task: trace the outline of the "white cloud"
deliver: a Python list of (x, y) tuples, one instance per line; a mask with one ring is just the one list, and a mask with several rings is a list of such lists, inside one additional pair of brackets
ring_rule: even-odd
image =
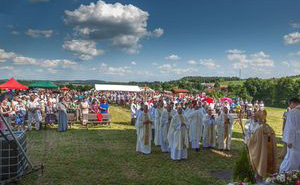
[(37, 69), (36, 72), (37, 72), (41, 73), (45, 71), (42, 69)]
[(2, 66), (1, 65), (0, 70), (13, 70), (16, 69), (12, 66)]
[(70, 25), (74, 27), (74, 31), (80, 36), (86, 38), (96, 41), (101, 41), (105, 40), (111, 41), (111, 46), (119, 48), (129, 53), (138, 53), (141, 47), (140, 40), (146, 37), (153, 36), (160, 37), (163, 33), (163, 29), (158, 28), (153, 31), (147, 31), (147, 21), (149, 16), (148, 12), (144, 11), (137, 7), (133, 5), (124, 5), (120, 3), (110, 4), (100, 0), (96, 3), (91, 3), (88, 5), (82, 5), (78, 8), (72, 11), (68, 10), (65, 11), (65, 18), (64, 20), (65, 24)]
[(289, 34), (284, 36), (284, 40), (285, 44), (289, 44), (287, 45), (294, 44), (299, 44), (300, 42), (300, 32), (292, 32), (294, 33), (289, 33)]
[(58, 73), (58, 70), (52, 68), (48, 68), (48, 72), (54, 74)]
[(202, 65), (210, 69), (215, 69), (220, 67), (220, 65), (216, 64), (216, 62), (212, 59), (201, 59), (198, 61), (194, 60), (190, 60), (189, 59), (188, 64), (193, 65)]
[(132, 73), (131, 69), (129, 69), (131, 68), (127, 66), (121, 67), (115, 67), (109, 66), (105, 63), (102, 63), (99, 69), (99, 70), (102, 74), (117, 75), (124, 76), (124, 75)]
[(143, 76), (153, 76), (155, 75), (151, 72), (147, 71), (138, 71), (137, 74)]
[(201, 59), (200, 62), (201, 65), (205, 66), (210, 69), (216, 69), (220, 67), (220, 65), (216, 64), (214, 60), (212, 59)]
[(168, 60), (175, 61), (182, 59), (177, 55), (173, 54), (164, 58), (166, 59), (164, 60)]
[(300, 28), (300, 23), (292, 23), (289, 25), (293, 28)]
[(263, 68), (267, 68), (274, 67), (274, 62), (271, 58), (270, 60), (270, 56), (265, 53), (266, 52), (260, 51), (260, 52), (249, 55), (248, 55), (243, 51), (235, 49), (233, 50), (228, 50), (227, 59), (232, 62), (234, 63), (232, 64), (234, 69), (240, 69), (249, 68), (249, 67), (253, 69)]
[(49, 38), (52, 36), (53, 32), (53, 30), (39, 30), (29, 29), (24, 33), (27, 35), (31, 37), (36, 38), (42, 37)]
[(13, 52), (6, 52), (5, 50), (1, 49), (0, 50), (0, 61), (3, 62), (5, 61), (16, 57), (16, 54)]
[(194, 60), (190, 60), (189, 59), (188, 64), (195, 65), (199, 64), (198, 63), (198, 62)]
[(197, 69), (193, 68), (178, 68), (176, 65), (172, 64), (164, 64), (160, 66), (158, 66), (158, 70), (159, 69), (161, 73), (166, 74), (170, 74), (185, 75), (189, 74), (189, 75), (198, 71)]
[(70, 41), (65, 41), (63, 47), (66, 50), (73, 52), (75, 52), (76, 56), (77, 54), (81, 60), (90, 60), (94, 58), (99, 55), (101, 55), (105, 52), (103, 50), (99, 49), (96, 48), (96, 42), (87, 40), (72, 40)]
[(162, 28), (158, 28), (154, 30), (153, 29), (152, 35), (156, 37), (160, 37), (164, 34), (164, 30)]
[(14, 30), (10, 33), (13, 35), (19, 35), (21, 33), (19, 32)]
[(134, 61), (131, 62), (132, 65), (136, 65), (136, 62)]
[(153, 66), (157, 66), (159, 64), (155, 62), (152, 63)]
[(5, 50), (1, 49), (0, 50), (0, 61), (4, 62), (8, 61), (12, 61), (15, 63), (13, 64), (22, 65), (35, 65), (45, 67), (65, 67), (69, 66), (76, 65), (76, 62), (64, 59), (38, 59), (30, 57), (26, 57), (21, 55), (19, 55), (13, 52), (6, 52)]
[(295, 51), (297, 52), (293, 52), (288, 55), (292, 56), (300, 56), (300, 51)]

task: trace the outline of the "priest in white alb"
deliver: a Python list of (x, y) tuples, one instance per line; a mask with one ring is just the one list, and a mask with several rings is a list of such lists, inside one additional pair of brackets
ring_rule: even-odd
[(223, 108), (223, 112), (218, 116), (217, 121), (217, 125), (218, 129), (217, 136), (218, 149), (221, 150), (230, 150), (231, 142), (232, 131), (233, 121), (233, 117), (229, 114), (229, 110), (227, 106), (224, 106)]
[(138, 117), (136, 122), (137, 136), (137, 140), (136, 151), (139, 152), (146, 154), (147, 154), (151, 153), (151, 149), (152, 131), (152, 123), (150, 114), (148, 111), (148, 106), (146, 105), (144, 105), (143, 112)]
[(155, 111), (155, 124), (154, 128), (155, 132), (154, 137), (154, 144), (157, 146), (161, 145), (160, 144), (160, 137), (161, 121), (161, 117), (163, 110), (163, 103), (164, 102), (160, 101), (159, 100), (158, 105)]
[(183, 115), (183, 111), (181, 107), (179, 107), (177, 111), (178, 112), (172, 119), (169, 130), (168, 135), (168, 141), (170, 146), (171, 152), (171, 158), (172, 160), (176, 160), (187, 159), (187, 150), (189, 145), (188, 136), (188, 132), (189, 124), (187, 118)]
[(189, 130), (189, 139), (192, 145), (192, 148), (196, 150), (197, 151), (199, 151), (199, 143), (202, 136), (202, 127), (203, 115), (201, 111), (200, 113), (199, 107), (196, 105), (195, 104), (195, 108), (191, 110), (187, 116), (190, 121), (191, 119)]
[(280, 172), (282, 172), (294, 170), (300, 170), (300, 101), (298, 98), (294, 98), (290, 100), (290, 107), (293, 109), (288, 112), (286, 121), (282, 140), (286, 143), (287, 147), (287, 152), (284, 159), (281, 164), (280, 168)]
[(161, 131), (160, 139), (161, 151), (165, 153), (170, 152), (170, 149), (168, 141), (168, 132), (172, 118), (172, 109), (171, 105), (168, 105), (166, 109), (163, 110), (161, 117), (161, 127), (160, 131)]
[(213, 111), (210, 107), (208, 110), (208, 113), (204, 116), (203, 121), (204, 128), (203, 135), (203, 147), (206, 148), (214, 148), (216, 143), (216, 120), (214, 114), (213, 116)]

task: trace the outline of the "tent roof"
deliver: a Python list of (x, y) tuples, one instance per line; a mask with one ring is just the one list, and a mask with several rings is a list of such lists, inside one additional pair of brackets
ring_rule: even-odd
[(139, 87), (138, 86), (124, 85), (117, 85), (101, 84), (95, 84), (95, 88), (96, 90), (105, 91), (126, 91), (139, 92), (141, 91)]
[(32, 83), (28, 86), (30, 87), (45, 88), (57, 88), (58, 86), (52, 82), (50, 81), (36, 81)]
[(68, 90), (70, 89), (66, 86), (59, 88), (62, 90)]
[(172, 89), (172, 92), (176, 94), (177, 93), (188, 93), (190, 92), (186, 89)]
[(4, 83), (0, 85), (0, 89), (28, 89), (28, 87), (20, 83), (16, 80), (14, 79), (16, 78), (11, 77), (9, 80)]

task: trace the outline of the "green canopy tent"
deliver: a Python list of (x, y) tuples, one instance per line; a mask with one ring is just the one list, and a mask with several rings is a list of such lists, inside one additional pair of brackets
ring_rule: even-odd
[(32, 83), (27, 87), (34, 88), (58, 88), (58, 86), (52, 82), (50, 81), (37, 81)]

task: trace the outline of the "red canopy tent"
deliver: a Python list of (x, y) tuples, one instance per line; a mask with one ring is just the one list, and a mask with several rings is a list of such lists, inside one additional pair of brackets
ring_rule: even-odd
[(214, 101), (214, 99), (209, 97), (207, 97), (203, 99), (202, 102), (206, 101), (208, 103), (213, 103)]
[(11, 77), (9, 80), (4, 83), (0, 85), (0, 89), (27, 89), (30, 88), (18, 82), (15, 78)]
[(59, 89), (63, 90), (69, 90), (69, 88), (65, 86)]

